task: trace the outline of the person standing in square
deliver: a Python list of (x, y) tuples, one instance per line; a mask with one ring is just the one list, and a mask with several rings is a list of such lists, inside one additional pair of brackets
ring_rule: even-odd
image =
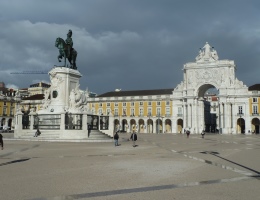
[(118, 131), (117, 131), (114, 136), (115, 146), (119, 146), (118, 144), (119, 134), (118, 136)]
[(1, 133), (0, 136), (0, 142), (1, 148), (3, 151), (4, 148), (3, 137)]
[(135, 141), (137, 141), (137, 134), (135, 132), (134, 130), (130, 138), (133, 142), (133, 147), (136, 147)]

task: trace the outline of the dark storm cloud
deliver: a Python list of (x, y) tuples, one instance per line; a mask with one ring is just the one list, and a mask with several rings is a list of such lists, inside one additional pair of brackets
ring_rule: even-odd
[(124, 90), (174, 88), (183, 78), (183, 65), (187, 62), (194, 62), (200, 48), (207, 42), (217, 50), (220, 59), (226, 59), (235, 60), (237, 67), (236, 76), (248, 86), (260, 82), (258, 77), (260, 72), (259, 59), (260, 50), (259, 1), (255, 0), (246, 1), (238, 0), (221, 0), (217, 1), (199, 0), (78, 0), (71, 1), (63, 0), (46, 0), (42, 1), (28, 0), (21, 1), (15, 0), (1, 0), (0, 5), (0, 55), (1, 81), (11, 85), (16, 85), (20, 87), (26, 87), (30, 84), (42, 80), (49, 81), (48, 75), (19, 75), (9, 74), (13, 72), (31, 70), (39, 70), (48, 71), (55, 65), (60, 65), (57, 61), (58, 49), (54, 46), (54, 42), (57, 37), (61, 37), (65, 39), (68, 29), (72, 29), (74, 46), (78, 53), (77, 65), (83, 76), (80, 81), (82, 90), (88, 87), (93, 92), (101, 93), (120, 88)]

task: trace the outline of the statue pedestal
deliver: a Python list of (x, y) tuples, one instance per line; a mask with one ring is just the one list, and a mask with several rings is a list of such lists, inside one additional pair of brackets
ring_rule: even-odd
[[(79, 80), (82, 76), (80, 72), (76, 70), (68, 68), (62, 67), (55, 67), (49, 72), (51, 83), (51, 87), (47, 90), (45, 94), (45, 98), (44, 102), (43, 109), (39, 111), (39, 114), (44, 113), (61, 113), (65, 111), (69, 108), (70, 104), (69, 99), (70, 93), (73, 89), (76, 90), (79, 85)], [(49, 99), (47, 98), (50, 97)]]

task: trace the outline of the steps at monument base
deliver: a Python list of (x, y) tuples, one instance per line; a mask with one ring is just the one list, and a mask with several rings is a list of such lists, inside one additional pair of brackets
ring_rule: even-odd
[(89, 138), (87, 139), (94, 140), (108, 140), (113, 138), (109, 136), (102, 132), (98, 130), (91, 130), (89, 134)]
[(41, 135), (37, 137), (34, 137), (36, 130), (30, 130), (24, 131), (23, 129), (23, 133), (19, 137), (15, 137), (15, 139), (27, 140), (34, 141), (73, 141), (77, 142), (84, 141), (91, 141), (100, 142), (104, 141), (105, 142), (112, 141), (112, 137), (98, 130), (91, 130), (91, 131), (88, 138), (87, 136), (87, 132), (86, 134), (86, 137), (81, 139), (81, 138), (74, 137), (76, 138), (60, 138), (60, 131), (54, 131), (56, 130), (50, 131), (41, 130)]
[[(56, 132), (57, 133), (53, 132), (49, 132), (45, 133), (41, 132), (41, 136), (40, 134), (37, 138), (42, 139), (50, 139), (48, 138), (54, 139), (58, 139), (60, 138), (60, 134)], [(35, 136), (35, 131), (31, 132), (27, 132), (18, 138), (25, 139), (33, 139), (31, 138), (35, 139), (34, 134)]]

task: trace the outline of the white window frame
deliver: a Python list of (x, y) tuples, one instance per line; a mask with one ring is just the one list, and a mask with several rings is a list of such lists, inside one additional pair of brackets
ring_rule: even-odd
[(161, 114), (161, 108), (157, 107), (156, 112), (157, 116), (160, 116)]
[(170, 107), (166, 107), (165, 110), (166, 115), (170, 115)]
[(99, 115), (103, 114), (103, 110), (104, 109), (100, 108), (99, 107), (98, 112)]
[(253, 114), (258, 114), (258, 106), (257, 105), (253, 105), (253, 109), (251, 110), (253, 110)]
[(183, 110), (182, 111), (182, 107), (178, 107), (178, 114), (182, 114)]
[(148, 107), (147, 110), (148, 116), (152, 116), (152, 107)]
[(127, 109), (126, 108), (122, 108), (122, 110), (123, 116), (127, 116)]
[(243, 106), (238, 106), (238, 112), (239, 114), (243, 114)]
[(133, 108), (131, 108), (131, 116), (135, 116), (135, 109)]
[(139, 115), (142, 116), (143, 116), (144, 112), (143, 108), (139, 108)]
[(106, 111), (106, 115), (109, 115), (111, 113), (111, 109), (109, 107)]

